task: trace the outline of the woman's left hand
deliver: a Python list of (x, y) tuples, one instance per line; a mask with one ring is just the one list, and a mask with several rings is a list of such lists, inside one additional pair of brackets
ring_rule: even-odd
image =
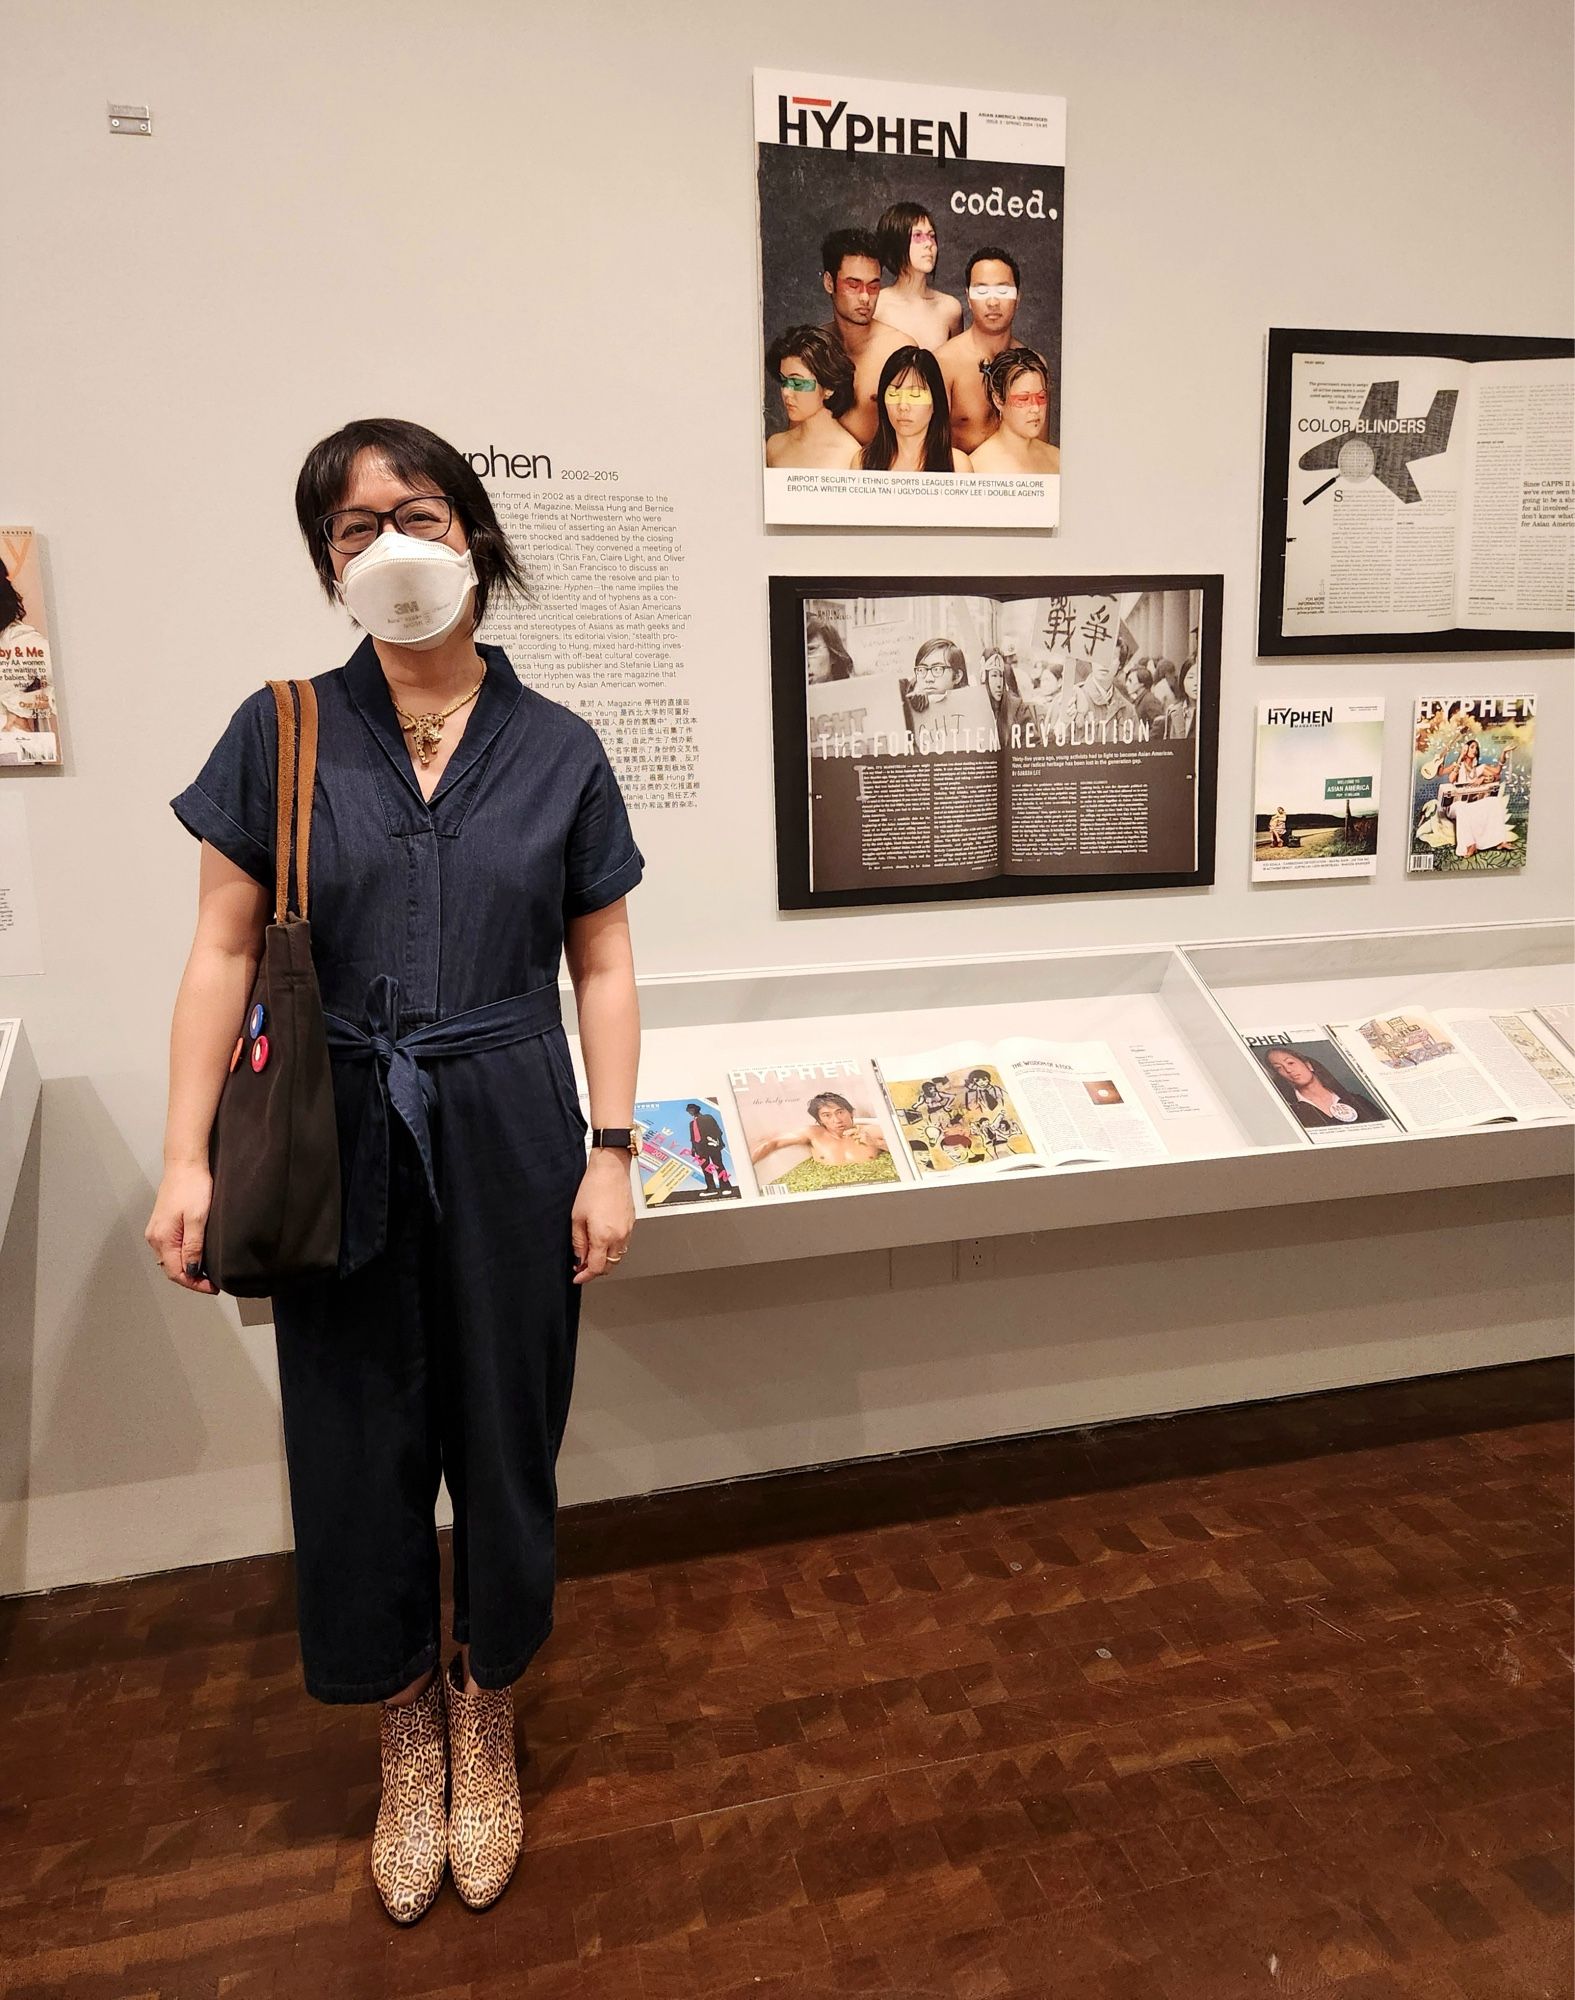
[(574, 1282), (577, 1286), (603, 1274), (609, 1266), (623, 1259), (634, 1221), (628, 1154), (620, 1149), (592, 1148), (573, 1208), (571, 1226), (575, 1265)]

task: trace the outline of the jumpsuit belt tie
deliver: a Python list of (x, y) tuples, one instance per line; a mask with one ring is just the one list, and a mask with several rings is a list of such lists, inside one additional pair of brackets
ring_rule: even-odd
[(385, 1249), (388, 1228), (390, 1109), (414, 1142), (433, 1214), (441, 1219), (431, 1129), (437, 1089), (422, 1062), (489, 1052), (538, 1037), (561, 1023), (558, 985), (550, 984), (400, 1032), (400, 982), (391, 975), (379, 974), (368, 987), (364, 1026), (325, 1011), (328, 1047), (333, 1057), (368, 1064), (365, 1098), (354, 1151), (346, 1177), (340, 1275), (349, 1275)]

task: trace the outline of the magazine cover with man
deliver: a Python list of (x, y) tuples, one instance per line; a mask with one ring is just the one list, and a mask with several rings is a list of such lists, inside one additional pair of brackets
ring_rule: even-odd
[(1059, 520), (1065, 100), (1058, 98), (760, 70), (754, 80), (760, 258), (764, 513), (766, 523), (1054, 528)]
[(1536, 698), (1527, 696), (1423, 697), (1416, 704), (1408, 873), (1508, 872), (1524, 867), (1527, 858)]
[(875, 1073), (866, 1059), (850, 1056), (819, 1061), (736, 1067), (727, 1072), (757, 1187), (762, 1195), (788, 1198), (835, 1191), (860, 1191), (905, 1179), (897, 1164), (895, 1136)]

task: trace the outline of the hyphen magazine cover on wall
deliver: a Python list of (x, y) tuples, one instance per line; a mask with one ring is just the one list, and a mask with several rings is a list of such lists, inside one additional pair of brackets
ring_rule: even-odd
[(769, 524), (847, 524), (1055, 528), (1059, 519), (1062, 247), (1066, 109), (1064, 99), (759, 70), (754, 76), (764, 379), (764, 519)]
[(1254, 881), (1373, 875), (1376, 871), (1379, 799), (1385, 706), (1380, 699), (1329, 699), (1308, 703), (1260, 701), (1258, 712), (1255, 821), (1252, 877)]

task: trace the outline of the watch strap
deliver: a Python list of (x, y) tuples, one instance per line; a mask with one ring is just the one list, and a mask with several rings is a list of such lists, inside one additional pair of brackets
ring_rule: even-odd
[(634, 1151), (634, 1134), (631, 1128), (590, 1128), (589, 1139), (591, 1147)]

